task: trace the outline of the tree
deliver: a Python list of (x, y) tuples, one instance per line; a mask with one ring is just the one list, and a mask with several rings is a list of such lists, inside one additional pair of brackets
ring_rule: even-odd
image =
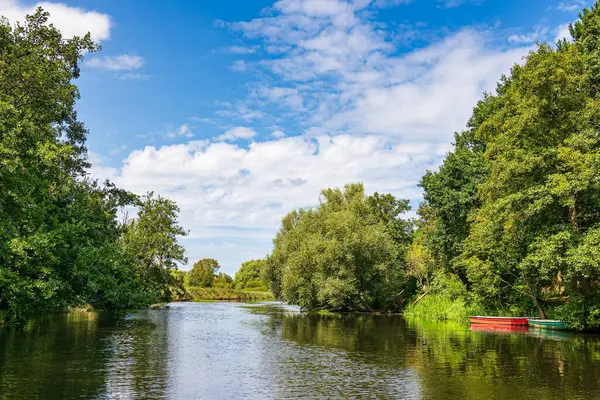
[[(390, 220), (387, 216), (395, 213), (396, 207), (388, 207), (389, 213), (381, 213), (382, 208), (373, 207), (373, 200), (367, 200), (362, 184), (349, 184), (343, 189), (327, 189), (323, 191), (320, 206), (308, 211), (294, 211), (283, 219), (281, 229), (275, 239), (273, 252), (267, 259), (264, 276), (269, 277), (274, 294), (291, 304), (298, 305), (305, 309), (354, 310), (385, 310), (395, 306), (404, 283), (404, 264), (398, 259), (399, 248), (389, 227)], [(386, 204), (394, 205), (403, 204), (384, 196)]]
[(484, 99), (478, 102), (467, 125), (467, 129), (455, 135), (454, 149), (447, 156), (437, 172), (427, 171), (421, 180), (420, 185), (424, 191), (424, 201), (421, 205), (418, 212), (421, 218), (421, 229), (425, 228), (427, 232), (422, 239), (424, 245), (435, 259), (438, 266), (446, 272), (457, 274), (464, 283), (468, 281), (465, 272), (456, 264), (463, 251), (463, 246), (470, 229), (472, 216), (480, 206), (480, 200), (477, 196), (478, 185), (488, 177), (488, 165), (483, 155), (487, 142), (476, 136), (476, 132), (489, 116), (503, 104), (503, 94), (510, 83), (510, 79), (503, 76), (494, 95), (484, 92)]
[(514, 83), (507, 91), (505, 104), (481, 128), (478, 134), (486, 140), (487, 148), (484, 156), (489, 160), (490, 176), (480, 187), (479, 193), (482, 203), (468, 241), (467, 266), (475, 275), (475, 288), (490, 293), (492, 289), (500, 303), (505, 295), (515, 296), (515, 291), (531, 299), (542, 317), (546, 315), (540, 299), (542, 288), (551, 284), (555, 276), (567, 273), (560, 256), (577, 241), (584, 231), (597, 224), (599, 178), (598, 148), (600, 143), (596, 127), (599, 121), (598, 103), (591, 95), (588, 75), (577, 46), (566, 46), (560, 52), (542, 44), (538, 50), (530, 54), (524, 66), (515, 66), (512, 72)]
[(262, 260), (251, 260), (243, 263), (239, 270), (236, 272), (234, 280), (234, 287), (237, 289), (259, 291), (268, 291), (267, 285), (261, 277), (262, 271), (264, 270), (266, 261)]
[(457, 135), (454, 151), (448, 154), (438, 172), (428, 172), (422, 179), (425, 200), (419, 210), (419, 232), (409, 251), (409, 266), (413, 275), (423, 277), (429, 254), (444, 271), (459, 275), (466, 287), (492, 312), (500, 311), (528, 315), (535, 310), (542, 318), (551, 313), (570, 322), (574, 328), (591, 328), (600, 326), (599, 288), (600, 269), (595, 261), (600, 225), (600, 72), (600, 1), (590, 9), (584, 9), (579, 20), (570, 26), (573, 44), (561, 39), (555, 49), (544, 43), (529, 54), (524, 64), (514, 66), (509, 77), (503, 76), (494, 95), (487, 94), (475, 109), (467, 130)]
[(63, 39), (59, 31), (48, 23), (48, 13), (38, 9), (34, 15), (27, 16), (23, 25), (17, 23), (13, 28), (5, 18), (0, 23), (0, 322), (21, 320), (36, 313), (85, 304), (101, 308), (122, 308), (145, 302), (130, 259), (119, 245), (121, 230), (116, 217), (118, 208), (131, 203), (133, 196), (109, 184), (102, 186), (86, 178), (85, 169), (88, 165), (85, 144), (87, 132), (83, 124), (78, 120), (74, 105), (80, 94), (73, 81), (79, 77), (79, 64), (84, 53), (97, 51), (97, 47), (86, 34), (83, 38)]
[(189, 286), (208, 287), (212, 287), (214, 282), (215, 276), (220, 268), (218, 261), (214, 259), (201, 259), (194, 264), (192, 269), (187, 273), (187, 282)]
[(225, 273), (221, 272), (219, 272), (219, 273), (215, 275), (213, 281), (212, 286), (216, 288), (223, 288), (230, 289), (232, 286), (233, 282), (233, 278), (229, 275)]
[(137, 217), (126, 224), (123, 235), (123, 244), (126, 251), (134, 257), (141, 279), (146, 290), (153, 293), (162, 300), (170, 300), (171, 294), (169, 287), (173, 282), (171, 271), (176, 270), (179, 264), (184, 264), (188, 261), (185, 255), (185, 249), (179, 242), (179, 237), (187, 235), (186, 231), (180, 226), (177, 220), (179, 209), (174, 202), (150, 192), (138, 203), (139, 211)]

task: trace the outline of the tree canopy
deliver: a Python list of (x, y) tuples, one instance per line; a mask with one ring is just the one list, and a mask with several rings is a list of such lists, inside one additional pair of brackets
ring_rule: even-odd
[[(139, 202), (138, 197), (109, 183), (101, 184), (88, 178), (85, 169), (89, 166), (85, 144), (88, 132), (75, 111), (75, 103), (79, 98), (79, 91), (73, 81), (79, 77), (79, 64), (85, 54), (99, 49), (89, 36), (64, 39), (59, 31), (48, 23), (48, 14), (39, 8), (33, 15), (27, 16), (23, 24), (10, 25), (5, 18), (0, 23), (0, 323), (20, 321), (33, 314), (84, 305), (100, 308), (128, 308), (148, 304), (156, 299), (155, 292), (147, 291), (148, 287), (164, 284), (164, 278), (150, 284), (149, 268), (170, 270), (173, 260), (182, 260), (183, 249), (174, 245), (182, 230), (172, 230), (154, 210), (153, 200)], [(122, 207), (140, 207), (139, 218), (125, 227), (118, 221), (118, 212)], [(140, 245), (155, 240), (161, 251), (151, 251), (152, 245)], [(171, 207), (169, 218), (175, 218), (177, 210)]]
[(600, 224), (600, 100), (598, 96), (599, 70), (600, 2), (585, 10), (571, 29), (573, 43), (561, 40), (555, 48), (543, 43), (529, 54), (522, 65), (515, 65), (508, 76), (502, 78), (495, 94), (487, 94), (475, 109), (467, 130), (457, 135), (454, 149), (444, 161), (438, 172), (427, 172), (422, 181), (425, 202), (420, 207), (419, 236), (412, 245), (410, 253), (416, 276), (422, 276), (426, 264), (431, 266), (431, 255), (437, 268), (459, 276), (477, 302), (481, 302), (489, 311), (526, 315), (537, 312), (542, 318), (550, 314), (568, 321), (576, 328), (600, 327), (600, 315), (598, 282), (600, 271), (597, 259)]
[(268, 290), (266, 282), (262, 278), (262, 272), (265, 267), (265, 260), (252, 260), (242, 263), (240, 268), (236, 273), (234, 279), (234, 287), (237, 289), (259, 291), (266, 291)]
[(305, 309), (325, 309), (342, 311), (359, 310), (386, 310), (396, 307), (404, 283), (404, 264), (398, 256), (402, 248), (398, 242), (408, 241), (395, 219), (408, 208), (407, 202), (399, 201), (388, 195), (367, 197), (362, 184), (348, 184), (343, 189), (329, 189), (322, 191), (321, 203), (315, 209), (294, 211), (283, 219), (281, 228), (274, 241), (274, 248), (266, 263), (264, 275), (269, 282), (275, 295), (291, 304), (298, 305)]
[(214, 259), (202, 259), (196, 262), (195, 262), (191, 270), (187, 274), (187, 283), (189, 286), (208, 287), (212, 287), (216, 276), (220, 268), (218, 261)]

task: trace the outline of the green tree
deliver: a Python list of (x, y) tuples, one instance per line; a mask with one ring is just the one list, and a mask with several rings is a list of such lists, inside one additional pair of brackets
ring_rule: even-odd
[(233, 284), (233, 278), (229, 275), (225, 273), (221, 272), (219, 272), (219, 273), (215, 275), (213, 280), (212, 287), (219, 288), (223, 288), (228, 289), (232, 288)]
[(234, 288), (244, 290), (265, 291), (268, 291), (267, 285), (261, 277), (262, 271), (264, 270), (266, 261), (262, 260), (251, 260), (243, 263), (239, 270), (236, 272), (234, 280)]
[(0, 23), (0, 322), (20, 320), (35, 313), (86, 304), (101, 308), (127, 307), (144, 301), (131, 260), (118, 244), (122, 229), (117, 222), (117, 209), (132, 203), (133, 196), (110, 185), (102, 186), (85, 178), (87, 163), (85, 143), (87, 131), (77, 117), (74, 105), (80, 94), (73, 80), (79, 77), (79, 64), (84, 53), (98, 50), (88, 34), (82, 38), (64, 39), (58, 30), (48, 24), (48, 14), (39, 9), (33, 15), (27, 16), (24, 24), (11, 25), (5, 18)]
[[(419, 210), (418, 234), (409, 251), (409, 271), (416, 277), (426, 276), (429, 256), (433, 257), (435, 268), (459, 276), (470, 292), (470, 300), (482, 303), (489, 311), (528, 315), (536, 310), (542, 318), (549, 312), (568, 321), (576, 328), (600, 327), (599, 287), (600, 269), (596, 261), (600, 212), (600, 98), (600, 1), (590, 9), (584, 9), (579, 20), (571, 26), (573, 44), (561, 39), (555, 48), (543, 44), (529, 54), (523, 65), (515, 65), (508, 77), (503, 76), (494, 95), (486, 94), (475, 109), (467, 130), (457, 135), (454, 149), (444, 161), (438, 172), (428, 172), (421, 181), (425, 200)], [(428, 278), (446, 280), (449, 275), (436, 273)]]
[[(308, 211), (294, 211), (283, 219), (282, 228), (275, 239), (273, 252), (267, 260), (264, 276), (269, 277), (274, 294), (286, 301), (306, 309), (353, 310), (384, 310), (398, 306), (397, 301), (404, 284), (404, 264), (398, 259), (399, 248), (389, 228), (389, 222), (365, 195), (362, 184), (349, 184), (343, 189), (327, 189), (323, 191), (320, 206)], [(388, 204), (403, 204), (385, 199)], [(395, 214), (393, 206), (388, 213)]]
[(471, 217), (480, 206), (480, 200), (477, 196), (478, 187), (488, 176), (487, 162), (483, 156), (486, 146), (485, 141), (476, 136), (476, 132), (489, 116), (502, 105), (503, 99), (502, 95), (510, 84), (510, 80), (504, 76), (497, 88), (496, 96), (485, 92), (484, 99), (478, 102), (467, 125), (467, 129), (455, 135), (454, 149), (447, 156), (437, 172), (427, 171), (421, 180), (420, 185), (424, 191), (424, 200), (419, 209), (421, 230), (426, 230), (426, 235), (421, 240), (436, 261), (437, 265), (446, 272), (457, 274), (464, 283), (468, 281), (465, 272), (458, 267), (457, 261), (463, 250), (463, 246), (471, 225)]
[(150, 192), (139, 203), (139, 209), (137, 217), (126, 224), (123, 234), (122, 241), (125, 249), (135, 260), (142, 283), (148, 292), (152, 293), (158, 299), (169, 301), (172, 295), (170, 288), (174, 278), (171, 274), (172, 270), (177, 270), (179, 264), (186, 264), (185, 249), (179, 242), (180, 237), (187, 235), (186, 231), (180, 226), (177, 220), (179, 209), (173, 201), (154, 194)]
[(215, 276), (220, 268), (218, 261), (214, 259), (201, 259), (194, 264), (192, 269), (187, 273), (187, 283), (189, 286), (208, 287), (212, 287), (214, 282)]

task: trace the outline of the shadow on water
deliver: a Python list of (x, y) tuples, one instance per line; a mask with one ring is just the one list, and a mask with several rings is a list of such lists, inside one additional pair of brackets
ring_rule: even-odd
[(133, 313), (118, 317), (107, 314), (77, 313), (47, 317), (23, 327), (0, 330), (0, 399), (134, 399), (239, 399), (355, 398), (436, 399), (527, 399), (600, 399), (600, 341), (599, 337), (542, 331), (509, 333), (475, 332), (462, 325), (428, 323), (383, 315), (311, 315), (278, 304), (244, 305), (228, 303), (177, 303), (165, 308)]

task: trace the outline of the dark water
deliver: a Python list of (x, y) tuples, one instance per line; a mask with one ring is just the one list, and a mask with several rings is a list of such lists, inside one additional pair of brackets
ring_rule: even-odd
[(165, 308), (130, 314), (124, 319), (90, 313), (77, 313), (41, 320), (24, 328), (0, 330), (0, 399), (266, 399), (335, 398), (462, 399), (600, 399), (600, 341), (598, 337), (561, 334), (543, 336), (473, 332), (460, 325), (430, 324), (408, 321), (396, 316), (311, 316), (285, 311), (276, 305), (246, 307), (233, 303), (178, 303)]

